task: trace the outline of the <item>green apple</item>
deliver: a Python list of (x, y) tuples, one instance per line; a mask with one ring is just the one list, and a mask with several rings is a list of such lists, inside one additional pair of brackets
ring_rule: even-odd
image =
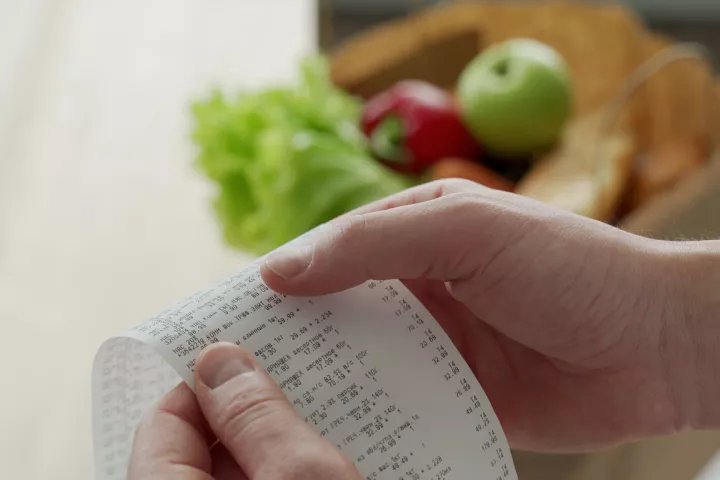
[(550, 146), (558, 140), (572, 109), (572, 90), (569, 70), (563, 58), (549, 46), (531, 39), (513, 39), (490, 47), (469, 63), (460, 77), (457, 90), (458, 101), (465, 124), (489, 152), (511, 157), (531, 154)]

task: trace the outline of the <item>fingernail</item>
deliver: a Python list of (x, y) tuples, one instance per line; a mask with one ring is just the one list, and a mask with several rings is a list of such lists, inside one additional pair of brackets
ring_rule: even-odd
[(220, 343), (207, 348), (198, 360), (197, 371), (200, 380), (211, 389), (217, 388), (231, 379), (244, 374), (252, 372), (255, 370), (254, 364), (249, 354), (241, 348), (231, 343)]
[(267, 257), (265, 261), (265, 266), (277, 275), (286, 280), (292, 279), (307, 270), (311, 262), (313, 254), (313, 250), (312, 246), (307, 245), (305, 246), (289, 246), (281, 249)]

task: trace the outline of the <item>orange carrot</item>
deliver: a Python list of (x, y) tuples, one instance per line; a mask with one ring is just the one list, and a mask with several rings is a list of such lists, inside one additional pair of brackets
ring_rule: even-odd
[(470, 180), (490, 188), (511, 192), (514, 190), (514, 184), (508, 180), (489, 168), (476, 162), (460, 158), (445, 158), (436, 163), (431, 169), (431, 176), (433, 180), (453, 178), (460, 178)]

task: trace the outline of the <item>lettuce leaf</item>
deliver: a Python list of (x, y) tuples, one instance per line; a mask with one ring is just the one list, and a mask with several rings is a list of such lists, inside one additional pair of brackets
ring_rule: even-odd
[(301, 67), (300, 81), (293, 87), (269, 89), (251, 93), (241, 93), (232, 99), (217, 90), (192, 106), (195, 123), (193, 138), (198, 148), (196, 163), (200, 170), (219, 187), (214, 205), (228, 243), (234, 247), (257, 254), (263, 254), (339, 215), (369, 202), (402, 190), (408, 186), (409, 181), (376, 162), (368, 152), (365, 138), (358, 127), (361, 105), (358, 100), (335, 87), (330, 81), (327, 61), (321, 57), (305, 59)]

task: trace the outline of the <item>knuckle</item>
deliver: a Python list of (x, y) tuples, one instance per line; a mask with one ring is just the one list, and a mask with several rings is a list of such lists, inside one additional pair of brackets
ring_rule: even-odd
[(346, 247), (355, 242), (362, 237), (367, 228), (367, 217), (361, 214), (360, 216), (352, 217), (338, 223), (335, 243), (340, 247)]
[(501, 212), (509, 212), (513, 210), (513, 203), (507, 201), (507, 192), (503, 192), (483, 187), (483, 189), (456, 193), (444, 197), (445, 202), (445, 206), (453, 215), (467, 215), (487, 219), (495, 216)]
[(260, 427), (265, 422), (272, 422), (274, 417), (291, 407), (287, 403), (286, 399), (269, 389), (258, 386), (248, 386), (232, 395), (221, 409), (216, 422), (224, 431), (224, 438), (240, 438), (254, 435), (255, 429)]
[(443, 194), (447, 195), (456, 193), (476, 190), (480, 185), (467, 179), (455, 178), (448, 179), (440, 180), (439, 179), (438, 184), (442, 187)]
[(488, 203), (484, 201), (483, 197), (475, 192), (461, 192), (449, 195), (446, 197), (447, 207), (453, 214), (462, 215), (479, 215), (482, 211), (482, 207)]

